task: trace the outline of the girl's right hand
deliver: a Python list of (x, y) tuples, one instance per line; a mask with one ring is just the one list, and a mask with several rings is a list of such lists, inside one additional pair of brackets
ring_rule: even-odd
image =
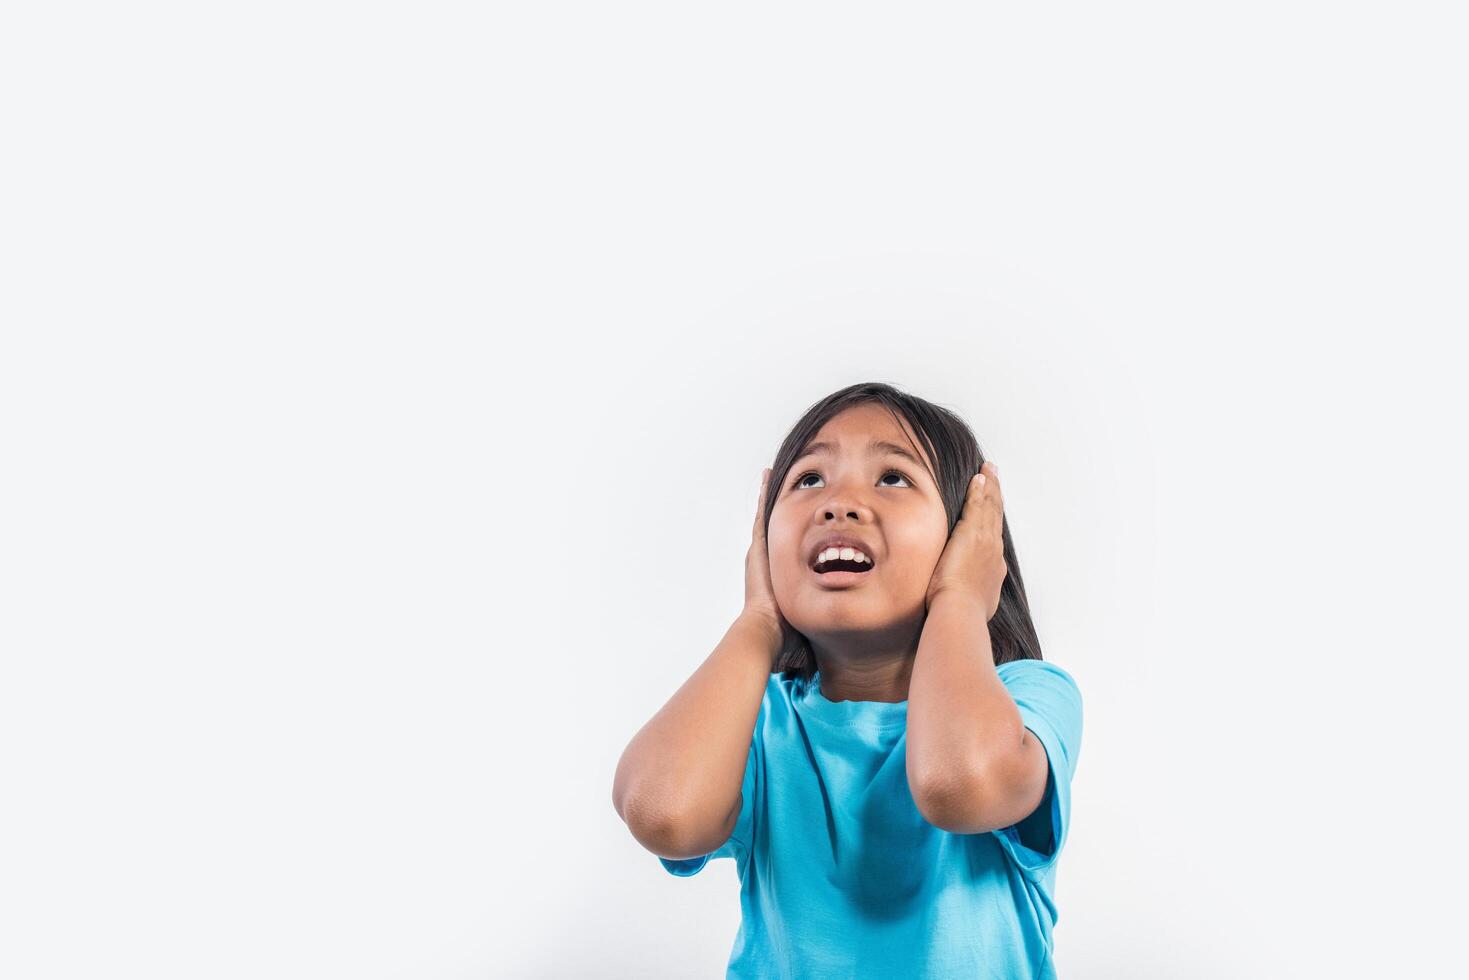
[(752, 533), (752, 542), (747, 553), (745, 581), (745, 602), (742, 615), (756, 620), (770, 627), (779, 638), (779, 655), (794, 651), (799, 641), (799, 635), (781, 613), (774, 595), (769, 568), (768, 546), (765, 535), (764, 518), (771, 469), (767, 468), (763, 471), (761, 488)]

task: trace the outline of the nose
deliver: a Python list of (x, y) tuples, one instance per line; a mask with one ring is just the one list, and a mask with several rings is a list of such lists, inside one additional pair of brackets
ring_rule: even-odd
[(835, 480), (828, 486), (822, 499), (814, 501), (818, 506), (814, 513), (818, 525), (832, 524), (843, 517), (848, 521), (867, 524), (873, 520), (873, 512), (866, 502), (865, 491), (860, 485), (860, 476), (843, 480)]
[(819, 511), (821, 518), (819, 523), (825, 524), (836, 521), (839, 515), (853, 522), (866, 523), (871, 520), (872, 512), (853, 491), (846, 489), (838, 489), (825, 501)]

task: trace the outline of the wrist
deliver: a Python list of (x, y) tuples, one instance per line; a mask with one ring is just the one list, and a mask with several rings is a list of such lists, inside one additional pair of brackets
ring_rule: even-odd
[(768, 649), (773, 657), (780, 652), (784, 639), (782, 626), (778, 618), (762, 611), (747, 608), (736, 618), (736, 626), (758, 640), (762, 645), (762, 649)]
[(962, 614), (977, 615), (986, 622), (990, 619), (990, 606), (980, 597), (972, 593), (950, 589), (944, 589), (937, 592), (931, 597), (927, 611), (930, 616), (937, 610), (952, 610)]

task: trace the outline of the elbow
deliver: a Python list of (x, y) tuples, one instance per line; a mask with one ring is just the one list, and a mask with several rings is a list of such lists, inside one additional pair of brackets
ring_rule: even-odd
[(620, 817), (634, 838), (645, 847), (658, 852), (677, 836), (677, 830), (681, 823), (664, 807), (653, 804), (645, 798), (628, 793), (614, 794), (614, 805)]
[(671, 859), (685, 859), (709, 853), (723, 845), (734, 831), (743, 800), (742, 794), (737, 793), (732, 807), (727, 797), (716, 802), (703, 800), (701, 792), (671, 782), (664, 773), (653, 779), (642, 778), (625, 754), (618, 767), (612, 793), (613, 806), (633, 837), (645, 848), (659, 856)]
[(647, 850), (657, 856), (671, 860), (688, 860), (712, 853), (728, 841), (732, 831), (720, 831), (712, 834), (677, 823), (650, 824), (636, 829), (629, 825), (634, 838)]
[[(714, 851), (726, 842), (734, 829), (734, 820), (722, 820), (714, 822), (689, 814), (678, 813), (665, 807), (645, 805), (635, 797), (625, 801), (621, 814), (631, 834), (644, 848), (658, 856), (674, 860), (695, 858)], [(739, 810), (738, 804), (732, 814), (737, 818)]]
[(1008, 825), (993, 804), (1004, 799), (1003, 781), (994, 766), (973, 770), (953, 771), (938, 776), (910, 780), (910, 790), (919, 813), (930, 824), (938, 829), (957, 834), (974, 834), (991, 832)]

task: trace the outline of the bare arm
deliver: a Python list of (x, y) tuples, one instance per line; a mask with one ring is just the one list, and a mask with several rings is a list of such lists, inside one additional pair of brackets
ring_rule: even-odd
[(670, 859), (685, 859), (709, 853), (724, 844), (733, 832), (742, 804), (742, 783), (756, 719), (776, 660), (798, 637), (779, 611), (772, 589), (763, 517), (770, 470), (764, 472), (746, 563), (745, 606), (714, 651), (630, 742), (619, 759), (613, 786), (613, 805), (636, 839), (652, 852)]
[(742, 612), (707, 659), (632, 739), (619, 760), (613, 786), (613, 804), (635, 838), (653, 853), (671, 859), (686, 859), (710, 853), (729, 839), (743, 803), (741, 789), (755, 723), (781, 641), (778, 625)]
[(907, 736), (910, 791), (923, 817), (938, 828), (964, 834), (990, 831), (1012, 825), (1037, 809), (1047, 784), (1047, 757), (1037, 738), (1023, 726), (1019, 711), (994, 666), (984, 603), (953, 592), (936, 596), (929, 610), (910, 682)]
[(907, 733), (909, 788), (922, 815), (934, 826), (959, 834), (987, 832), (1012, 825), (1038, 809), (1049, 781), (1046, 750), (1026, 727), (994, 664), (988, 623), (998, 608), (1002, 585), (1008, 571), (1003, 555), (1003, 502), (993, 461), (987, 461), (971, 480), (964, 508), (930, 582), (927, 614), (910, 682)]

